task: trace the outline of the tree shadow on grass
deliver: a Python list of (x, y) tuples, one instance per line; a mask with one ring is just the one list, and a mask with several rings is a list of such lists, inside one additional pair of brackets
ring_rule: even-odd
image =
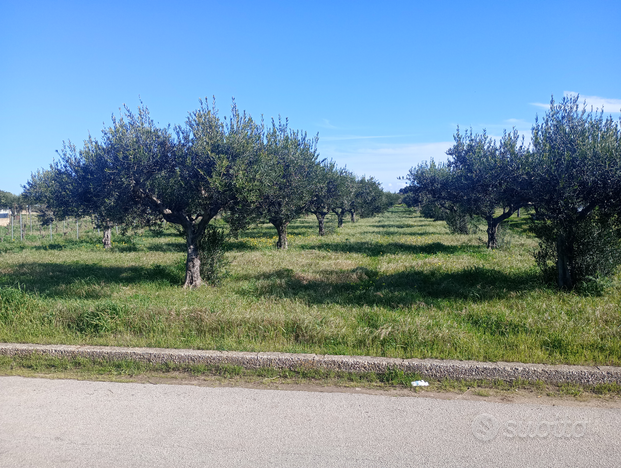
[(484, 302), (507, 297), (519, 293), (543, 287), (537, 272), (525, 272), (509, 274), (494, 269), (475, 267), (456, 272), (428, 271), (408, 270), (403, 272), (382, 276), (375, 270), (359, 267), (348, 271), (323, 271), (316, 274), (295, 273), (292, 269), (282, 269), (268, 274), (256, 275), (251, 274), (237, 276), (242, 280), (255, 280), (255, 289), (240, 289), (240, 294), (256, 296), (270, 296), (301, 300), (309, 304), (329, 304), (381, 306), (391, 308), (405, 308), (415, 304), (423, 306), (430, 305), (439, 300), (466, 300), (474, 302)]
[[(247, 229), (240, 234), (240, 239), (265, 238), (270, 239), (277, 237), (277, 231), (273, 226), (269, 225), (270, 226), (261, 226)], [(303, 237), (316, 235), (318, 232), (318, 226), (316, 222), (312, 225), (290, 225), (287, 229), (288, 236), (298, 236)], [(326, 228), (332, 226), (328, 223), (325, 223)]]
[(44, 251), (57, 250), (55, 251), (66, 250), (91, 249), (94, 250), (100, 246), (100, 242), (89, 239), (78, 240), (72, 239), (68, 240), (64, 239), (59, 242), (44, 243), (26, 246), (29, 250)]
[(61, 263), (24, 263), (13, 268), (11, 275), (0, 276), (0, 286), (13, 286), (19, 285), (29, 291), (35, 291), (47, 297), (67, 298), (99, 299), (110, 295), (109, 286), (114, 285), (125, 285), (143, 283), (159, 283), (166, 286), (183, 284), (185, 269), (182, 265), (155, 265), (151, 267), (130, 266), (126, 267), (104, 266), (96, 264), (80, 263), (65, 264)]
[(144, 250), (149, 251), (166, 253), (167, 252), (184, 253), (188, 250), (185, 241), (182, 239), (180, 239), (176, 242), (172, 241), (163, 243), (151, 244)]
[(392, 235), (398, 236), (419, 237), (437, 235), (447, 235), (447, 231), (442, 231), (438, 230), (430, 231), (418, 232), (418, 228), (413, 226), (408, 226), (410, 227), (405, 227), (401, 230), (397, 230), (396, 228), (382, 228), (381, 230), (377, 229), (357, 229), (355, 234), (369, 234), (373, 235), (394, 236)]
[(422, 226), (434, 226), (433, 223), (419, 222), (416, 224), (390, 223), (386, 222), (372, 224), (373, 227), (384, 230), (386, 229), (397, 230), (418, 229)]
[(438, 242), (420, 245), (395, 242), (385, 243), (371, 242), (353, 242), (345, 240), (338, 242), (325, 242), (318, 245), (316, 244), (305, 246), (314, 250), (364, 254), (370, 256), (375, 256), (390, 254), (428, 255), (447, 254), (474, 255), (478, 256), (490, 254), (488, 250), (484, 245), (448, 245)]

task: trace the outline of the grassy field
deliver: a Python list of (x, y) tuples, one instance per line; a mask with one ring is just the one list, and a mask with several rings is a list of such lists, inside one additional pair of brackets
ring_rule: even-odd
[(23, 243), (6, 238), (0, 244), (0, 342), (20, 342), (114, 345), (253, 351), (271, 351), (532, 362), (611, 365), (621, 365), (621, 279), (618, 275), (603, 295), (561, 292), (543, 283), (531, 254), (537, 242), (525, 232), (526, 220), (512, 218), (507, 234), (511, 246), (489, 252), (480, 238), (486, 235), (458, 236), (448, 234), (445, 223), (423, 219), (411, 210), (398, 206), (386, 214), (336, 229), (334, 218), (327, 221), (328, 236), (318, 237), (315, 217), (302, 219), (291, 226), (289, 251), (275, 251), (275, 231), (270, 225), (254, 227), (226, 245), (229, 275), (220, 286), (190, 291), (181, 289), (184, 277), (184, 241), (172, 230), (113, 236), (114, 249), (104, 252), (96, 233), (81, 234), (79, 242), (70, 235), (56, 239), (30, 237)]

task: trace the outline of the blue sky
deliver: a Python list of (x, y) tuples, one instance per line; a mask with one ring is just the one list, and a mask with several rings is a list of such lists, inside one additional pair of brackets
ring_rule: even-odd
[(0, 0), (0, 189), (18, 193), (36, 168), (48, 168), (65, 139), (80, 146), (89, 133), (96, 137), (124, 103), (135, 110), (141, 98), (159, 124), (181, 124), (202, 98), (215, 96), (222, 115), (228, 113), (232, 98), (255, 118), (288, 117), (291, 127), (319, 135), (321, 158), (330, 158), (360, 175), (376, 176), (388, 190), (397, 190), (410, 167), (430, 158), (443, 159), (457, 126), (497, 136), (514, 127), (527, 135), (536, 115), (543, 116), (551, 98), (574, 92), (618, 119), (621, 108), (621, 33), (621, 1), (471, 1), (276, 1), (118, 2), (16, 1)]

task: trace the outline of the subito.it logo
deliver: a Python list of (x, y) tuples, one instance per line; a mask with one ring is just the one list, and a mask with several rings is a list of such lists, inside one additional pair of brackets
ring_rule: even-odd
[(490, 441), (496, 437), (500, 428), (500, 423), (495, 417), (486, 413), (484, 413), (477, 416), (472, 423), (472, 432), (476, 439), (483, 441)]
[(471, 425), (472, 432), (475, 438), (482, 441), (490, 441), (494, 439), (499, 435), (510, 439), (515, 438), (523, 439), (530, 438), (530, 439), (537, 438), (544, 439), (549, 437), (562, 438), (581, 438), (586, 434), (588, 421), (583, 420), (571, 421), (570, 419), (558, 417), (553, 420), (514, 420), (500, 421), (495, 417), (486, 413), (477, 416), (473, 421)]

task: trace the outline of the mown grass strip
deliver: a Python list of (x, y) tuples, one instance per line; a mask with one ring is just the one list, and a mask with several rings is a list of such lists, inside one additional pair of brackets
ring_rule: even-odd
[[(130, 360), (117, 360), (56, 357), (33, 354), (26, 356), (0, 356), (0, 375), (16, 375), (28, 377), (65, 378), (92, 380), (106, 380), (130, 382), (142, 382), (160, 378), (159, 383), (191, 383), (197, 380), (229, 385), (256, 384), (270, 386), (277, 385), (310, 385), (348, 388), (355, 387), (371, 389), (400, 389), (415, 392), (435, 392), (470, 393), (482, 397), (509, 394), (519, 391), (554, 397), (574, 397), (581, 398), (604, 397), (616, 399), (621, 397), (621, 385), (615, 383), (591, 385), (569, 384), (549, 384), (539, 381), (516, 380), (509, 382), (500, 380), (430, 379), (417, 373), (404, 372), (398, 369), (389, 369), (385, 373), (363, 372), (348, 372), (300, 367), (296, 369), (278, 369), (272, 368), (248, 369), (234, 365), (176, 364), (172, 363), (154, 364)], [(412, 387), (411, 382), (425, 377), (430, 383), (429, 387)]]

